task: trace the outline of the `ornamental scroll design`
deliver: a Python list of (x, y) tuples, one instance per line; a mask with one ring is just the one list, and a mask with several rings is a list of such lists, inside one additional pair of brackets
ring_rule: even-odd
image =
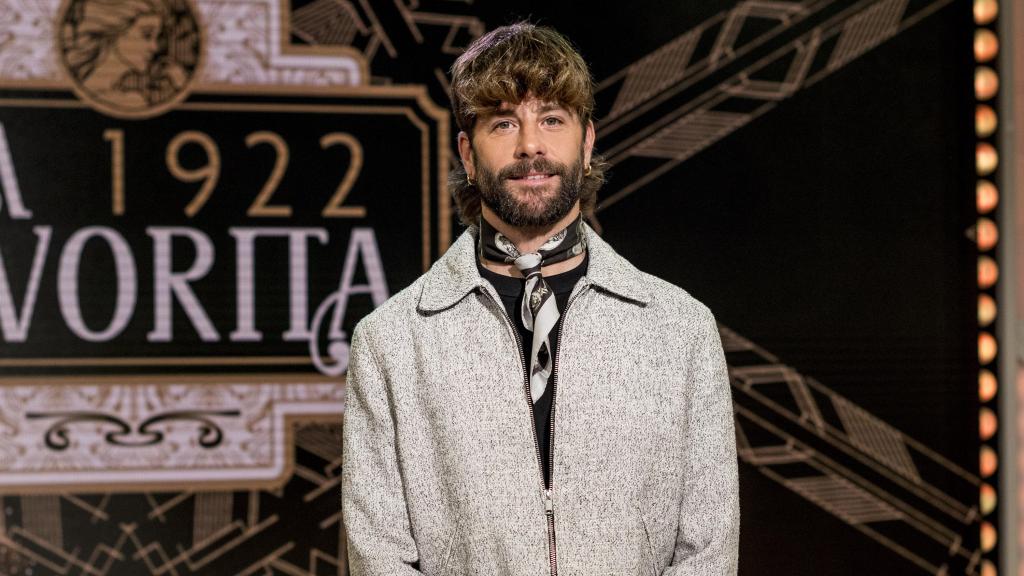
[(119, 417), (108, 413), (80, 411), (60, 412), (30, 412), (25, 414), (26, 419), (58, 419), (44, 432), (44, 441), (47, 447), (55, 451), (65, 451), (71, 444), (71, 425), (89, 423), (112, 425), (115, 429), (105, 433), (104, 438), (108, 444), (121, 447), (137, 447), (158, 445), (165, 440), (165, 432), (156, 428), (159, 425), (174, 421), (195, 421), (198, 425), (198, 445), (205, 449), (211, 449), (220, 445), (224, 438), (223, 430), (212, 417), (240, 417), (240, 411), (236, 410), (204, 411), (200, 410), (169, 411), (154, 415), (140, 422), (134, 430), (130, 423)]

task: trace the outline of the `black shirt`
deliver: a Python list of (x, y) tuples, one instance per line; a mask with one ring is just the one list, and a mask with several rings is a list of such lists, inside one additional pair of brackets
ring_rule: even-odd
[[(478, 262), (477, 266), (481, 276), (489, 281), (495, 288), (501, 299), (508, 316), (518, 330), (524, 366), (524, 379), (527, 371), (532, 334), (522, 323), (522, 318), (519, 312), (526, 279), (507, 276), (488, 270)], [(549, 337), (552, 358), (557, 358), (558, 342), (558, 334), (566, 305), (575, 285), (586, 273), (589, 261), (589, 254), (585, 254), (583, 262), (567, 272), (543, 277), (554, 293), (557, 307), (559, 311), (559, 318)], [(542, 469), (546, 486), (550, 486), (549, 458), (553, 382), (555, 375), (553, 371), (543, 394), (533, 406), (533, 410), (537, 441), (541, 455)]]

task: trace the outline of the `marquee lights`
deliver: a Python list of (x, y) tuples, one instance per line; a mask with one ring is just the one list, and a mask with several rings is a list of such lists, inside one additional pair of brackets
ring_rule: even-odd
[(1000, 161), (995, 136), (999, 128), (999, 120), (996, 111), (1000, 82), (997, 59), (1000, 49), (996, 26), (999, 9), (998, 0), (973, 0), (973, 13), (976, 26), (973, 42), (973, 53), (976, 65), (973, 81), (976, 101), (975, 118), (975, 165), (978, 178), (975, 191), (978, 218), (971, 235), (978, 247), (977, 280), (979, 293), (977, 302), (978, 332), (977, 341), (979, 366), (978, 385), (979, 403), (979, 438), (980, 442), (979, 471), (985, 482), (980, 486), (979, 507), (982, 518), (979, 531), (979, 542), (983, 556), (980, 565), (981, 576), (997, 576), (998, 538), (998, 481), (996, 474), (998, 467), (998, 383), (996, 364), (1000, 345), (995, 335), (999, 307), (995, 298), (999, 275), (999, 266), (995, 249), (999, 241), (998, 216), (996, 212), (999, 201), (996, 173)]

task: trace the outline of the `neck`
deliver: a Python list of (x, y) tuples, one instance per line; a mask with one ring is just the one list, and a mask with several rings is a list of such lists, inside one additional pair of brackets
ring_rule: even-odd
[[(515, 244), (521, 253), (535, 252), (550, 238), (573, 222), (579, 214), (579, 204), (577, 203), (566, 216), (550, 226), (538, 227), (517, 227), (511, 226), (498, 218), (496, 214), (485, 205), (481, 207), (483, 218), (492, 226)], [(566, 272), (580, 265), (584, 261), (585, 252), (566, 260), (547, 266), (542, 266), (541, 273), (546, 276)], [(485, 268), (503, 275), (522, 278), (520, 271), (511, 263), (506, 264), (483, 259), (481, 263)]]
[(576, 219), (580, 212), (578, 202), (565, 216), (558, 221), (548, 226), (528, 227), (515, 227), (504, 222), (491, 210), (485, 204), (481, 208), (482, 216), (488, 223), (514, 243), (521, 253), (536, 252), (544, 243), (558, 232), (564, 229)]

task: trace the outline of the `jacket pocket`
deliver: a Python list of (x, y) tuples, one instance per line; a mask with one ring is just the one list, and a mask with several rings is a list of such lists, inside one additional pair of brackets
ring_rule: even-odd
[(638, 518), (642, 531), (642, 556), (646, 570), (641, 574), (646, 574), (652, 576), (658, 576), (658, 569), (655, 562), (655, 555), (652, 542), (649, 525), (643, 512), (639, 505), (634, 504), (634, 511)]

